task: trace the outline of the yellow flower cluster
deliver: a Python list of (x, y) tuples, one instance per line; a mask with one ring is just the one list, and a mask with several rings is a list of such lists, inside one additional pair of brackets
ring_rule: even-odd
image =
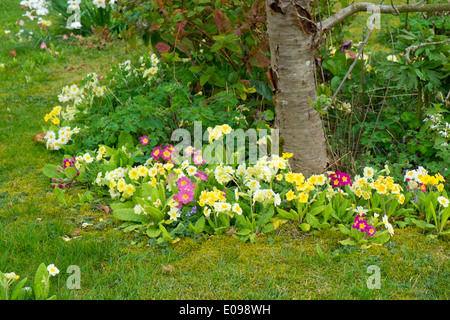
[(44, 119), (47, 123), (50, 119), (53, 124), (58, 125), (60, 122), (59, 116), (61, 112), (61, 106), (55, 106), (50, 113), (46, 114), (44, 118)]
[(444, 186), (443, 182), (445, 182), (445, 180), (442, 175), (438, 173), (433, 176), (427, 175), (429, 174), (423, 175), (419, 174), (417, 175), (417, 179), (423, 184), (427, 185), (436, 186), (437, 190), (440, 192), (442, 192), (444, 188)]
[(221, 125), (220, 125), (213, 128), (209, 127), (207, 130), (209, 134), (209, 143), (211, 143), (216, 140), (220, 138), (224, 135), (231, 133), (232, 129), (229, 125), (225, 124)]
[(215, 202), (222, 202), (226, 200), (223, 191), (219, 190), (215, 187), (214, 187), (213, 191), (208, 191), (206, 190), (202, 191), (199, 197), (199, 202), (198, 200), (199, 205), (203, 207), (206, 205), (213, 207)]
[(404, 189), (398, 184), (394, 183), (393, 177), (389, 176), (378, 176), (376, 180), (374, 181), (365, 177), (356, 176), (354, 182), (350, 188), (355, 194), (359, 198), (363, 197), (365, 200), (369, 200), (371, 197), (374, 189), (378, 194), (383, 195), (387, 195), (391, 194), (396, 195), (399, 203), (403, 204), (405, 200), (405, 196), (400, 192)]
[(440, 192), (442, 192), (444, 188), (444, 184), (445, 180), (442, 175), (438, 173), (433, 176), (428, 174), (427, 170), (420, 166), (417, 168), (419, 169), (407, 171), (404, 177), (408, 184), (409, 189), (419, 189), (425, 192), (426, 188), (426, 185), (436, 186), (436, 189)]

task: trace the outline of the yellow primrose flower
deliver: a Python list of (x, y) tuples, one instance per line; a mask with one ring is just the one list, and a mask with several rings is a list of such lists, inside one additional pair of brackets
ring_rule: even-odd
[(139, 176), (142, 177), (146, 177), (148, 173), (149, 169), (144, 166), (140, 166), (137, 168)]
[(60, 122), (59, 118), (53, 118), (52, 121), (52, 123), (56, 125), (60, 123)]
[(50, 114), (46, 114), (44, 118), (44, 119), (47, 123), (48, 119), (49, 121), (51, 117)]
[(134, 180), (140, 179), (139, 178), (139, 173), (137, 169), (136, 168), (132, 168), (128, 173), (129, 177)]
[(277, 180), (280, 181), (283, 179), (283, 175), (281, 174), (277, 174), (276, 177)]
[(313, 175), (307, 180), (308, 183), (315, 184), (317, 181), (317, 176)]
[(391, 193), (394, 194), (399, 194), (402, 189), (400, 185), (396, 184), (395, 183), (391, 189)]
[(398, 194), (398, 200), (399, 204), (403, 204), (405, 200), (405, 196), (402, 194)]
[(387, 186), (383, 184), (379, 184), (376, 189), (378, 190), (376, 191), (380, 194), (386, 194), (388, 189), (387, 190)]
[(305, 180), (305, 176), (304, 178), (303, 174), (299, 173), (300, 174), (295, 174), (295, 182), (297, 186), (299, 186), (303, 184)]
[(436, 187), (439, 192), (442, 192), (444, 188), (444, 186), (441, 182), (441, 184), (438, 184)]
[(110, 180), (109, 188), (112, 189), (117, 185), (116, 181), (114, 180)]
[(119, 180), (117, 184), (117, 190), (121, 192), (124, 192), (125, 191), (126, 183), (124, 179), (122, 178), (120, 179)]
[(126, 193), (131, 196), (132, 196), (136, 189), (135, 188), (132, 184), (127, 184), (125, 187), (125, 193)]
[(304, 193), (302, 191), (298, 197), (299, 202), (302, 203), (306, 203), (308, 201), (309, 195), (310, 194)]
[(286, 198), (289, 202), (290, 201), (294, 199), (296, 199), (296, 197), (295, 193), (291, 190), (288, 190), (290, 191), (286, 194)]
[(283, 159), (288, 159), (292, 157), (293, 157), (293, 153), (283, 153), (282, 156)]
[(295, 180), (295, 175), (296, 177), (295, 173), (290, 172), (286, 174), (285, 173), (285, 178), (286, 182), (291, 183), (293, 183)]
[(370, 193), (366, 191), (364, 192), (363, 193), (363, 199), (368, 200), (371, 198), (371, 193)]

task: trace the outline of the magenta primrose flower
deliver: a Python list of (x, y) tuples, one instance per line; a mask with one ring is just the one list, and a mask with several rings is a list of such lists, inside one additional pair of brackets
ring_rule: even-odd
[(335, 173), (330, 175), (331, 185), (334, 187), (339, 187), (347, 185), (352, 185), (352, 182), (349, 174), (338, 171)]
[(193, 161), (195, 165), (200, 165), (205, 164), (205, 161), (202, 155), (200, 154), (202, 153), (195, 153), (193, 157)]
[(192, 187), (192, 182), (189, 178), (185, 177), (182, 177), (177, 180), (177, 188), (180, 190), (188, 189), (188, 188)]
[(368, 224), (366, 220), (361, 219), (364, 215), (365, 214), (361, 215), (357, 215), (354, 220), (354, 224), (353, 222), (352, 228), (356, 229), (362, 232), (366, 232), (369, 236), (373, 236), (376, 232), (376, 229), (372, 226)]
[(67, 158), (63, 160), (63, 165), (64, 169), (68, 167), (70, 167), (74, 165), (74, 161), (73, 159), (69, 159)]
[(200, 170), (198, 170), (196, 174), (194, 176), (204, 181), (207, 181), (208, 179), (208, 175), (202, 171)]
[(373, 226), (369, 226), (366, 231), (369, 236), (373, 236), (376, 232), (376, 230)]
[(161, 146), (158, 146), (153, 149), (151, 153), (151, 157), (156, 160), (158, 160), (161, 156), (162, 153)]
[(194, 191), (190, 189), (186, 188), (184, 189), (182, 189), (179, 193), (174, 195), (174, 198), (179, 201), (180, 204), (186, 204), (194, 200)]
[(140, 136), (139, 140), (142, 146), (148, 145), (150, 141), (149, 140), (147, 135), (145, 135), (141, 137)]
[(170, 146), (166, 146), (161, 152), (161, 158), (166, 161), (167, 161), (171, 160), (172, 156), (172, 154)]
[(40, 49), (46, 49), (46, 43), (45, 42), (40, 45)]
[(356, 229), (362, 232), (365, 232), (369, 226), (367, 222), (364, 220), (359, 220), (357, 223), (357, 227)]

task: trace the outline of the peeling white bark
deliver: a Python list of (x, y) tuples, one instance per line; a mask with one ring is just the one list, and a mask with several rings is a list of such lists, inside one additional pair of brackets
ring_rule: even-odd
[[(313, 46), (314, 31), (306, 34), (304, 30), (309, 30), (304, 20), (301, 27), (295, 1), (287, 0), (274, 0), (266, 1), (268, 37), (271, 51), (271, 63), (272, 73), (276, 75), (274, 97), (276, 113), (275, 125), (284, 141), (284, 151), (293, 153), (290, 164), (293, 171), (300, 172), (307, 176), (324, 171), (327, 165), (326, 143), (320, 116), (310, 105), (309, 98), (314, 101), (316, 97), (315, 78), (315, 70), (313, 65), (315, 50)], [(308, 6), (302, 8), (308, 10)], [(296, 3), (303, 6), (306, 4)]]

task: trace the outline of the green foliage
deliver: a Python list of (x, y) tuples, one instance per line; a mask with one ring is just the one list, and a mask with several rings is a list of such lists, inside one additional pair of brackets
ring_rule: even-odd
[(167, 3), (158, 0), (141, 2), (120, 0), (116, 3), (127, 8), (116, 13), (117, 18), (125, 22), (128, 29), (123, 31), (120, 35), (134, 45), (137, 37), (142, 37), (144, 44), (148, 44), (161, 53), (163, 57), (173, 62), (188, 58), (192, 66), (188, 69), (194, 77), (193, 85), (197, 93), (200, 89), (204, 94), (210, 95), (219, 88), (233, 88), (243, 100), (247, 99), (246, 89), (254, 87), (265, 108), (272, 108), (271, 93), (265, 72), (270, 63), (268, 56), (268, 44), (265, 34), (265, 9), (263, 0), (254, 1), (242, 0), (225, 3), (216, 1), (174, 1)]
[[(0, 270), (0, 300), (55, 300), (57, 295), (49, 296), (50, 286), (50, 278), (51, 276), (46, 265), (42, 263), (39, 266), (37, 270), (33, 281), (29, 281), (27, 277), (16, 283), (14, 287), (11, 285), (20, 278), (14, 272), (6, 273), (2, 273)], [(10, 293), (10, 288), (12, 289)]]

